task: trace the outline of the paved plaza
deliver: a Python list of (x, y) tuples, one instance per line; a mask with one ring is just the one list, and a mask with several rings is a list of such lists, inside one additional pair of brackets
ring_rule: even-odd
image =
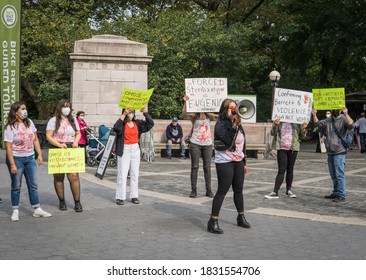
[[(50, 218), (34, 218), (30, 208), (26, 186), (23, 182), (20, 209), (20, 222), (11, 222), (10, 179), (5, 163), (5, 151), (0, 149), (0, 197), (4, 198), (0, 206), (0, 260), (29, 260), (33, 259), (48, 260), (88, 260), (92, 259), (111, 260), (181, 259), (188, 260), (232, 259), (255, 260), (285, 259), (304, 260), (308, 259), (335, 260), (366, 260), (366, 161), (357, 150), (350, 151), (347, 157), (346, 169), (347, 179), (347, 198), (345, 202), (335, 203), (322, 197), (331, 193), (331, 180), (327, 172), (326, 155), (315, 153), (315, 144), (303, 144), (296, 163), (293, 191), (298, 197), (294, 199), (286, 197), (284, 183), (280, 190), (280, 199), (264, 200), (264, 195), (272, 191), (277, 169), (275, 155), (262, 160), (248, 159), (249, 172), (246, 177), (244, 191), (246, 216), (253, 228), (245, 229), (236, 226), (236, 214), (231, 191), (227, 195), (220, 216), (219, 225), (224, 231), (224, 235), (214, 235), (206, 231), (212, 200), (205, 195), (202, 165), (199, 172), (198, 197), (194, 199), (188, 197), (190, 190), (190, 159), (174, 158), (170, 160), (158, 157), (153, 163), (142, 162), (140, 170), (140, 205), (135, 205), (127, 200), (124, 206), (115, 205), (116, 168), (108, 167), (102, 181), (95, 176), (96, 167), (87, 167), (86, 173), (80, 174), (81, 180), (83, 213), (76, 213), (73, 209), (72, 197), (68, 182), (65, 189), (68, 211), (59, 211), (57, 198), (53, 186), (53, 176), (47, 174), (47, 161), (39, 169), (39, 194), (42, 207), (54, 216)], [(217, 186), (215, 165), (212, 160), (212, 183), (214, 192)], [(45, 157), (48, 150), (42, 150)]]

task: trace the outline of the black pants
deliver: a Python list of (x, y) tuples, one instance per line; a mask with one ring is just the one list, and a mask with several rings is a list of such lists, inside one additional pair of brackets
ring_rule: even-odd
[(278, 150), (277, 153), (278, 173), (276, 177), (274, 189), (274, 192), (278, 193), (279, 190), (284, 180), (285, 174), (286, 172), (286, 189), (289, 190), (291, 189), (293, 180), (293, 175), (294, 167), (297, 156), (298, 151), (286, 150)]
[(239, 214), (240, 213), (244, 212), (243, 183), (244, 185), (244, 164), (243, 160), (238, 162), (216, 163), (216, 167), (218, 182), (218, 188), (212, 203), (212, 216), (218, 216), (224, 199), (227, 193), (231, 185), (234, 193), (233, 197), (234, 203)]

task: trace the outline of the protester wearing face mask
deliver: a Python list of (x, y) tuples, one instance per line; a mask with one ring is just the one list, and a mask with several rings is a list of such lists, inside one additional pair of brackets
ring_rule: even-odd
[[(19, 205), (22, 180), (23, 175), (25, 176), (28, 189), (30, 204), (34, 210), (33, 217), (50, 217), (53, 215), (41, 209), (38, 196), (37, 169), (37, 164), (41, 165), (43, 161), (41, 150), (34, 123), (27, 117), (28, 115), (25, 103), (22, 100), (17, 102), (13, 103), (10, 109), (4, 133), (4, 138), (6, 149), (6, 162), (11, 178), (11, 199), (13, 212), (11, 218), (12, 221), (19, 221)], [(37, 163), (35, 159), (34, 150), (38, 153)]]
[[(50, 119), (47, 125), (46, 132), (46, 137), (49, 143), (55, 148), (77, 148), (80, 138), (80, 127), (71, 113), (71, 103), (67, 100), (60, 100), (57, 105), (55, 111), (55, 116)], [(74, 201), (74, 210), (77, 212), (82, 212), (83, 210), (80, 200), (80, 182), (78, 173), (66, 173), (70, 185)], [(64, 186), (64, 181), (65, 173), (60, 174), (53, 174), (55, 190), (59, 200), (59, 210), (63, 211), (67, 210), (67, 207), (65, 199)]]
[(138, 193), (138, 185), (140, 161), (141, 156), (139, 143), (141, 134), (149, 131), (154, 125), (154, 121), (148, 113), (145, 107), (141, 109), (141, 110), (146, 120), (135, 119), (135, 111), (129, 108), (122, 110), (122, 113), (120, 117), (114, 125), (113, 129), (116, 134), (116, 143), (117, 165), (118, 171), (117, 176), (116, 199), (116, 205), (124, 205), (126, 199), (127, 178), (129, 173), (130, 177), (130, 198), (133, 204), (139, 204)]
[(321, 129), (324, 129), (326, 134), (325, 142), (328, 158), (328, 165), (329, 173), (333, 183), (333, 190), (331, 194), (323, 196), (326, 199), (332, 199), (333, 202), (340, 202), (346, 200), (346, 184), (345, 167), (347, 148), (342, 143), (340, 137), (344, 138), (346, 136), (347, 132), (353, 130), (354, 126), (353, 119), (349, 116), (347, 107), (340, 110), (331, 110), (331, 116), (323, 120), (318, 120), (317, 115), (317, 110), (313, 108), (312, 114), (315, 125)]
[(241, 118), (236, 112), (236, 104), (234, 100), (229, 99), (225, 99), (221, 105), (219, 112), (219, 117), (215, 125), (214, 133), (215, 161), (218, 184), (218, 188), (213, 200), (212, 205), (211, 217), (208, 222), (207, 226), (207, 230), (212, 233), (218, 234), (222, 234), (223, 230), (219, 227), (218, 220), (221, 207), (228, 190), (232, 187), (234, 203), (238, 214), (237, 219), (237, 225), (244, 228), (251, 228), (250, 224), (246, 220), (244, 213), (244, 206), (243, 189), (245, 173), (247, 172), (246, 161), (246, 139), (243, 127), (241, 125)]
[(76, 119), (78, 123), (80, 130), (80, 134), (81, 136), (78, 144), (80, 148), (81, 147), (84, 148), (85, 162), (87, 162), (86, 152), (87, 140), (86, 130), (88, 130), (87, 124), (85, 121), (85, 112), (83, 111), (78, 111), (76, 115)]

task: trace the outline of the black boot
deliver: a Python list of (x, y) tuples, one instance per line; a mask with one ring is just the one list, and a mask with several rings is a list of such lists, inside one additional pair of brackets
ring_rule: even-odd
[(196, 189), (192, 189), (192, 190), (189, 196), (190, 198), (194, 198), (197, 197), (197, 193)]
[(244, 214), (238, 214), (237, 221), (237, 225), (241, 227), (248, 228), (250, 228), (251, 227), (249, 223), (246, 220)]
[(207, 188), (206, 191), (206, 196), (212, 198), (214, 197), (214, 195), (211, 190), (211, 188)]
[(223, 230), (221, 229), (220, 228), (218, 223), (218, 219), (216, 219), (210, 218), (208, 222), (207, 227), (208, 232), (209, 232), (217, 234), (223, 234)]

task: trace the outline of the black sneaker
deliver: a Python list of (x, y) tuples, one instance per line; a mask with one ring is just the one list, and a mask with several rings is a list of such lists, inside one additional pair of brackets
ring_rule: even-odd
[(331, 200), (334, 202), (340, 202), (345, 201), (345, 197), (336, 197)]
[(59, 203), (59, 210), (63, 211), (67, 210), (67, 208), (66, 204), (64, 200), (61, 200)]
[(335, 194), (332, 194), (324, 196), (325, 199), (333, 199), (337, 197), (338, 196), (333, 195)]
[(214, 195), (211, 190), (210, 191), (206, 191), (206, 196), (212, 198), (214, 197)]
[(0, 204), (2, 202), (2, 198), (0, 198)]
[(140, 202), (138, 198), (132, 198), (131, 202), (132, 200), (132, 203), (137, 204), (141, 203)]
[(124, 201), (120, 199), (117, 199), (116, 202), (117, 205), (124, 205)]
[(81, 203), (78, 201), (74, 203), (76, 204), (75, 205), (74, 210), (77, 212), (82, 212), (83, 211)]
[(180, 156), (182, 157), (180, 158), (185, 160), (187, 158), (184, 156)]

